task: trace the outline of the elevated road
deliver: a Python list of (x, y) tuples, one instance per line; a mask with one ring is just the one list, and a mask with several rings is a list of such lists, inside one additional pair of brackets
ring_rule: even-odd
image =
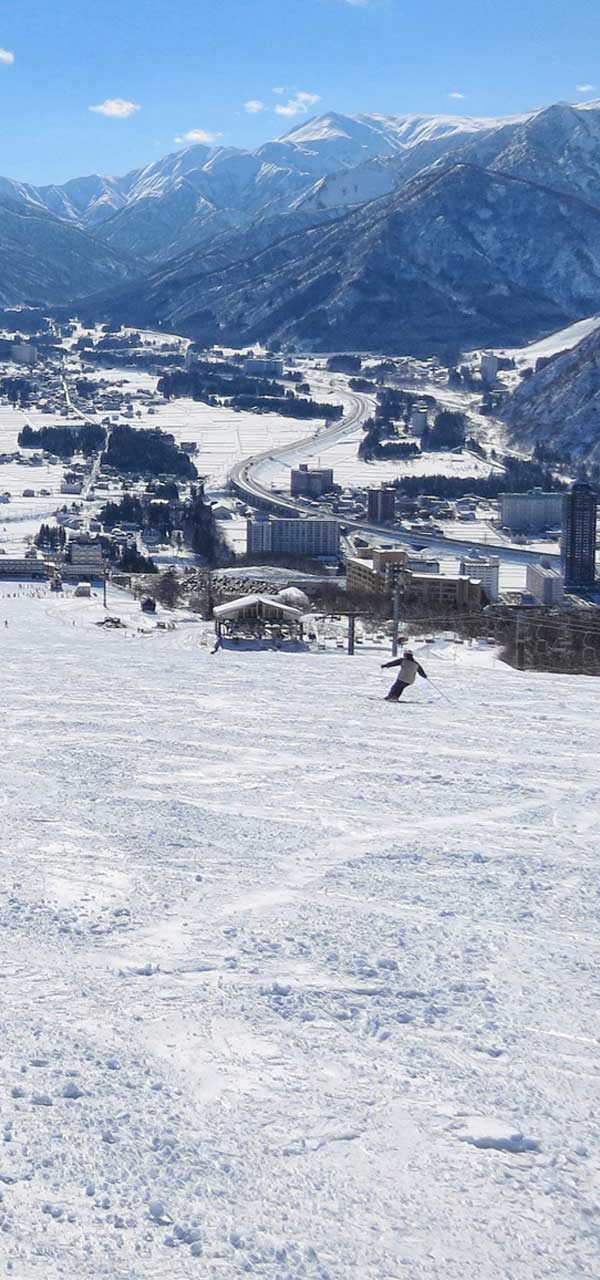
[[(298, 498), (273, 492), (270, 487), (258, 479), (256, 473), (265, 463), (275, 461), (283, 464), (298, 465), (304, 449), (310, 457), (314, 452), (315, 443), (324, 451), (348, 435), (355, 434), (357, 427), (373, 413), (374, 398), (344, 389), (339, 398), (345, 402), (346, 410), (342, 418), (330, 427), (279, 448), (273, 448), (239, 461), (228, 474), (236, 490), (249, 506), (283, 516), (316, 516), (315, 508)], [(390, 542), (398, 541), (418, 549), (425, 547), (434, 554), (457, 556), (475, 550), (487, 555), (497, 556), (506, 563), (538, 563), (542, 557), (554, 566), (560, 567), (560, 557), (557, 553), (536, 551), (503, 543), (495, 543), (469, 538), (452, 538), (437, 534), (420, 533), (336, 514), (331, 517), (358, 534), (369, 534)], [(331, 514), (323, 510), (323, 516)]]
[(373, 410), (373, 398), (346, 390), (340, 397), (346, 404), (346, 413), (328, 428), (301, 438), (290, 445), (268, 450), (240, 461), (232, 468), (229, 477), (235, 488), (249, 505), (271, 511), (275, 514), (288, 515), (306, 515), (311, 509), (300, 499), (274, 494), (270, 488), (258, 480), (253, 473), (268, 461), (286, 462), (297, 461), (303, 450), (310, 452), (316, 443), (325, 450), (348, 435), (355, 432), (360, 423), (370, 416)]

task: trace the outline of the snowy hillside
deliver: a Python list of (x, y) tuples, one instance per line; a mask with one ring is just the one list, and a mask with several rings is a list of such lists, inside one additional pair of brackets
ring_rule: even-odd
[(69, 299), (79, 298), (91, 291), (122, 287), (123, 280), (134, 280), (140, 273), (135, 259), (99, 240), (76, 225), (57, 218), (27, 203), (21, 205), (0, 199), (0, 304), (11, 306), (17, 304), (62, 304)]
[(600, 331), (597, 320), (590, 332), (571, 349), (547, 353), (547, 363), (529, 379), (519, 384), (508, 400), (503, 416), (511, 426), (516, 439), (531, 445), (540, 442), (576, 459), (582, 457), (589, 461), (600, 462)]
[(594, 315), (570, 325), (524, 347), (512, 348), (503, 348), (498, 354), (513, 358), (517, 370), (530, 369), (535, 370), (538, 361), (547, 359), (572, 349), (591, 333), (600, 328), (600, 315)]
[(81, 1280), (264, 1276), (265, 1280), (374, 1280), (402, 1276), (436, 1280), (529, 1280), (597, 1273), (598, 1125), (593, 1103), (597, 1071), (596, 981), (599, 682), (584, 678), (519, 674), (495, 663), (491, 651), (439, 646), (420, 655), (430, 677), (395, 707), (377, 700), (387, 686), (377, 650), (356, 655), (210, 654), (199, 643), (201, 626), (183, 623), (177, 631), (139, 635), (140, 614), (118, 595), (109, 601), (129, 629), (108, 634), (96, 626), (100, 603), (34, 597), (7, 585), (0, 588), (0, 637), (3, 655), (3, 893), (0, 939), (3, 1001), (0, 1273), (5, 1277)]

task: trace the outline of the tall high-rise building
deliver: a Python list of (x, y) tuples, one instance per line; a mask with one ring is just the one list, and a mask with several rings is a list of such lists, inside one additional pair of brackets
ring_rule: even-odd
[(396, 489), (392, 487), (381, 486), (379, 489), (368, 489), (368, 520), (379, 523), (394, 520), (395, 514)]
[(593, 489), (585, 483), (576, 483), (564, 498), (562, 534), (562, 555), (566, 590), (584, 591), (593, 590), (596, 576), (595, 563), (597, 508), (597, 496)]

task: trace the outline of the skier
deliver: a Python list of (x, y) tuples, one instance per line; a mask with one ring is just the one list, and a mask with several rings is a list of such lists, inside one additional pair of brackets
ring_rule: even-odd
[(414, 683), (417, 673), (427, 680), (426, 672), (416, 660), (411, 650), (406, 650), (403, 656), (381, 665), (382, 669), (399, 666), (400, 670), (396, 679), (386, 696), (385, 700), (396, 701), (402, 696), (403, 690)]

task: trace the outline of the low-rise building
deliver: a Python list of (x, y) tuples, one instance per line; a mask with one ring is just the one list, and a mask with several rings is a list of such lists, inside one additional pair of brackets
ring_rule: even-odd
[(14, 341), (10, 339), (2, 339), (0, 342), (0, 359), (9, 360), (15, 363), (31, 365), (35, 364), (38, 355), (37, 349), (33, 344), (22, 341)]
[(407, 560), (407, 567), (411, 572), (421, 574), (429, 573), (436, 574), (440, 574), (440, 564), (439, 560), (422, 555), (409, 556)]
[(427, 574), (416, 574), (408, 573), (402, 598), (405, 603), (419, 604), (428, 612), (439, 609), (442, 614), (447, 610), (456, 610), (468, 612), (480, 612), (482, 603), (481, 590), (481, 582), (463, 575)]
[(346, 578), (348, 591), (360, 594), (371, 594), (390, 597), (397, 582), (401, 599), (404, 603), (419, 604), (428, 612), (436, 608), (443, 612), (449, 609), (454, 610), (477, 611), (481, 610), (481, 581), (461, 574), (450, 575), (431, 572), (413, 572), (409, 567), (409, 560), (414, 560), (404, 548), (388, 550), (370, 547), (362, 549), (355, 555), (346, 559)]
[(284, 366), (283, 360), (273, 357), (246, 357), (244, 364), (245, 372), (250, 375), (273, 377), (278, 377), (283, 374)]
[(412, 433), (418, 437), (422, 436), (428, 424), (428, 412), (425, 406), (416, 405), (412, 410), (410, 420), (410, 428)]
[(499, 367), (499, 359), (494, 353), (488, 352), (483, 352), (480, 356), (480, 374), (482, 381), (488, 385), (493, 385), (496, 379)]
[(291, 496), (304, 496), (314, 498), (318, 498), (333, 488), (333, 468), (309, 468), (307, 464), (300, 464), (300, 466), (291, 470), (290, 485)]
[(279, 646), (287, 642), (297, 643), (303, 639), (303, 608), (295, 607), (280, 597), (257, 593), (252, 593), (214, 607), (213, 613), (218, 645), (229, 642), (258, 641)]
[(469, 556), (463, 557), (460, 566), (461, 574), (480, 581), (484, 592), (489, 602), (495, 602), (499, 597), (499, 579), (500, 561), (498, 557), (491, 556), (487, 557), (475, 551)]
[(101, 544), (99, 540), (91, 537), (88, 533), (81, 533), (68, 541), (65, 558), (61, 567), (61, 572), (64, 577), (82, 579), (86, 578), (93, 579), (103, 576), (104, 567)]
[(21, 578), (30, 579), (28, 578), (42, 579), (47, 577), (47, 567), (41, 556), (34, 552), (21, 556), (10, 556), (0, 555), (0, 577), (17, 579)]
[(352, 592), (381, 595), (390, 595), (398, 576), (406, 571), (408, 555), (406, 548), (398, 548), (387, 550), (366, 546), (357, 550), (357, 554), (346, 558), (346, 578), (348, 591)]

